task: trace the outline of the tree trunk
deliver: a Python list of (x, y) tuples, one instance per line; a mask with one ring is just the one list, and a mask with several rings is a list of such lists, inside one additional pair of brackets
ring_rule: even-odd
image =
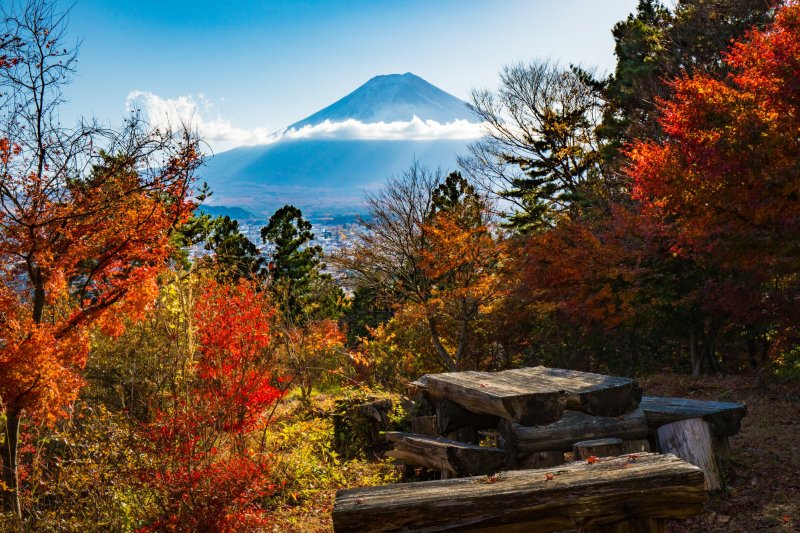
[(717, 331), (715, 327), (709, 334), (708, 342), (706, 348), (706, 355), (708, 362), (710, 371), (718, 375), (722, 373), (722, 370), (719, 363), (716, 358), (716, 343)]
[(17, 517), (21, 518), (21, 507), (19, 502), (17, 468), (17, 451), (19, 435), (20, 412), (16, 409), (6, 409), (6, 442), (3, 448), (3, 471), (2, 480), (7, 488), (3, 492), (3, 511), (14, 513)]
[(748, 352), (748, 360), (750, 367), (754, 370), (758, 368), (758, 363), (756, 355), (757, 353), (756, 344), (756, 340), (754, 336), (748, 336), (746, 341)]
[(700, 376), (702, 360), (700, 356), (697, 344), (696, 330), (693, 324), (690, 330), (690, 350), (692, 366), (692, 377), (698, 377)]
[(442, 344), (438, 332), (437, 325), (434, 318), (428, 316), (428, 323), (432, 342), (440, 359), (448, 371), (457, 371), (458, 369), (452, 358)]
[(468, 321), (465, 317), (462, 321), (461, 327), (459, 332), (458, 343), (456, 352), (455, 357), (455, 365), (456, 369), (462, 368), (462, 362), (463, 354), (466, 343), (467, 334), (468, 328)]

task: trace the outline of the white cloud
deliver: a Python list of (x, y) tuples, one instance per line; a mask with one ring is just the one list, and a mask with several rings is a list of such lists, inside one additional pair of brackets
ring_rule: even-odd
[(272, 137), (265, 128), (246, 129), (238, 128), (217, 114), (214, 116), (212, 102), (205, 98), (203, 94), (182, 96), (172, 99), (166, 99), (152, 93), (143, 91), (132, 91), (127, 95), (126, 104), (127, 110), (141, 110), (152, 125), (165, 128), (180, 128), (185, 126), (196, 132), (199, 137), (210, 146), (215, 153), (241, 146), (269, 143)]
[(298, 129), (291, 128), (278, 134), (283, 138), (295, 139), (318, 138), (376, 140), (425, 140), (448, 139), (468, 140), (481, 138), (484, 134), (483, 125), (463, 120), (442, 124), (432, 120), (424, 121), (415, 116), (408, 122), (392, 122), (364, 123), (352, 119), (334, 123), (327, 120), (320, 124), (312, 126), (308, 125)]
[(196, 97), (190, 95), (169, 99), (144, 91), (133, 91), (127, 96), (126, 105), (129, 110), (137, 109), (145, 113), (149, 122), (154, 126), (178, 128), (187, 126), (209, 145), (215, 153), (241, 146), (271, 144), (286, 139), (408, 140), (427, 140), (448, 139), (467, 140), (478, 139), (484, 135), (483, 124), (460, 120), (444, 124), (431, 120), (423, 120), (415, 116), (411, 121), (364, 123), (352, 119), (341, 122), (326, 121), (318, 125), (287, 129), (271, 134), (264, 128), (247, 129), (237, 128), (218, 114), (214, 116), (212, 103), (201, 94)]

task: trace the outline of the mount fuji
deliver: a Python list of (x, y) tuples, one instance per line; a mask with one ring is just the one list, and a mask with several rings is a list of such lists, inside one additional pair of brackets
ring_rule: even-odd
[(238, 148), (214, 155), (200, 172), (200, 179), (208, 183), (214, 193), (206, 203), (219, 212), (224, 207), (243, 209), (262, 219), (286, 203), (296, 205), (312, 218), (363, 213), (365, 192), (378, 189), (388, 177), (409, 168), (414, 161), (431, 168), (454, 169), (457, 157), (465, 153), (467, 145), (481, 136), (481, 125), (466, 103), (411, 73), (376, 76), (340, 100), (274, 134), (270, 143)]
[(463, 101), (409, 72), (401, 75), (397, 74), (381, 75), (374, 77), (351, 93), (329, 106), (290, 126), (289, 129), (299, 129), (305, 126), (316, 126), (327, 120), (331, 122), (343, 122), (347, 120), (357, 120), (364, 123), (410, 121), (415, 117), (440, 123), (447, 123), (457, 120), (474, 121), (474, 115)]

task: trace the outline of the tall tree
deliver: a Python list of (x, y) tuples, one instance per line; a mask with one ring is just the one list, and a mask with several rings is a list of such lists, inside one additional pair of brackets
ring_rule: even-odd
[(5, 32), (14, 39), (13, 57), (0, 72), (0, 83), (6, 91), (0, 134), (0, 356), (0, 397), (4, 411), (6, 436), (3, 446), (4, 509), (20, 514), (17, 478), (17, 452), (20, 421), (24, 415), (52, 423), (75, 397), (82, 383), (79, 372), (87, 359), (89, 326), (99, 324), (117, 332), (121, 325), (120, 314), (136, 318), (156, 295), (155, 277), (171, 253), (169, 237), (173, 227), (184, 220), (194, 206), (188, 197), (192, 173), (199, 162), (195, 144), (187, 135), (182, 138), (146, 131), (141, 123), (133, 119), (121, 133), (105, 132), (84, 126), (71, 130), (60, 127), (57, 113), (63, 87), (75, 65), (75, 54), (64, 46), (65, 16), (45, 0), (35, 0), (13, 13), (5, 13)]
[(313, 388), (332, 367), (343, 347), (344, 335), (336, 321), (344, 310), (344, 294), (330, 275), (322, 272), (322, 250), (320, 246), (309, 245), (314, 238), (311, 223), (303, 218), (301, 211), (296, 207), (288, 205), (278, 210), (261, 231), (262, 239), (273, 246), (269, 268), (272, 293), (281, 310), (275, 326), (276, 345), (279, 350), (282, 369), (293, 377), (293, 381), (299, 388), (304, 402), (309, 399)]
[(606, 103), (600, 134), (609, 142), (606, 152), (607, 158), (618, 159), (620, 148), (638, 138), (661, 139), (663, 134), (658, 118), (658, 100), (669, 97), (672, 92), (670, 81), (679, 76), (691, 77), (696, 74), (723, 75), (728, 72), (729, 66), (722, 58), (733, 40), (741, 38), (753, 27), (762, 27), (772, 19), (776, 0), (679, 0), (672, 11), (657, 0), (640, 0), (636, 12), (614, 26), (613, 32), (617, 62), (614, 74), (607, 80), (604, 95)]
[(263, 279), (267, 274), (265, 260), (256, 246), (240, 230), (238, 221), (225, 217), (212, 217), (207, 214), (196, 214), (180, 227), (174, 238), (175, 243), (179, 248), (183, 260), (187, 260), (191, 249), (201, 246), (209, 255), (196, 258), (196, 262), (201, 266), (209, 266), (218, 278), (231, 280), (246, 279)]
[(280, 302), (284, 307), (284, 311), (296, 320), (302, 316), (304, 305), (303, 301), (314, 277), (319, 275), (319, 271), (322, 265), (321, 259), (322, 253), (321, 247), (308, 245), (314, 238), (311, 223), (303, 218), (301, 210), (291, 205), (286, 205), (275, 212), (266, 226), (261, 229), (262, 241), (273, 246), (269, 268), (270, 276), (280, 293)]
[(460, 163), (472, 173), (485, 178), (500, 195), (516, 207), (509, 215), (508, 224), (522, 233), (552, 226), (561, 215), (578, 212), (582, 205), (593, 200), (600, 192), (599, 140), (594, 132), (600, 118), (602, 103), (596, 85), (590, 82), (590, 76), (576, 68), (566, 69), (557, 64), (545, 61), (507, 66), (501, 71), (501, 86), (497, 92), (482, 90), (473, 92), (471, 107), (487, 125), (486, 138), (471, 146), (471, 156)]
[(430, 343), (436, 353), (443, 368), (453, 371), (463, 365), (475, 325), (485, 312), (486, 308), (497, 296), (496, 267), (502, 260), (503, 245), (494, 230), (490, 206), (460, 174), (453, 173), (446, 177), (429, 171), (415, 164), (410, 170), (390, 180), (382, 191), (369, 199), (369, 217), (363, 221), (364, 231), (360, 233), (353, 247), (338, 258), (339, 263), (355, 280), (357, 285), (378, 294), (391, 294), (397, 307), (402, 307), (404, 314), (414, 314), (420, 322), (425, 324)]

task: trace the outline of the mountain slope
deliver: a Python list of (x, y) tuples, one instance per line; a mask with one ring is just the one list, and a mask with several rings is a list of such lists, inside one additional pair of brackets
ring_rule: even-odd
[(457, 156), (464, 153), (467, 142), (457, 140), (413, 141), (314, 140), (280, 141), (271, 145), (240, 148), (221, 153), (212, 158), (200, 172), (200, 179), (208, 182), (214, 194), (207, 200), (210, 205), (238, 206), (256, 214), (269, 214), (286, 203), (294, 204), (304, 210), (334, 214), (358, 210), (364, 204), (364, 192), (378, 189), (389, 176), (405, 171), (415, 160), (423, 165), (449, 172), (455, 168)]
[(340, 122), (351, 119), (365, 123), (409, 121), (415, 116), (424, 120), (433, 120), (440, 123), (447, 123), (457, 120), (477, 121), (476, 117), (463, 101), (411, 73), (376, 76), (340, 100), (300, 121), (291, 125), (286, 129), (299, 129), (304, 126), (315, 126), (327, 120), (334, 122)]

